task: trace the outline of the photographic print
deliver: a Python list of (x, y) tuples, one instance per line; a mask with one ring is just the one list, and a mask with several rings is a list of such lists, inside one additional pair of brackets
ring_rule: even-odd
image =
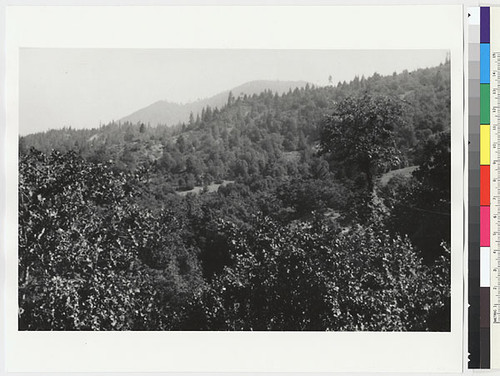
[(451, 83), (449, 50), (423, 50), (131, 49), (76, 49), (22, 48), (19, 53), (18, 326), (21, 331), (408, 331), (450, 332), (451, 286)]

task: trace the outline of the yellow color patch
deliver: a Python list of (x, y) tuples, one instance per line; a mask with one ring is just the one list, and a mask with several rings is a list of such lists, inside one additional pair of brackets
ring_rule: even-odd
[(490, 163), (490, 125), (486, 124), (482, 124), (481, 126), (480, 124), (480, 164), (483, 165), (489, 165)]

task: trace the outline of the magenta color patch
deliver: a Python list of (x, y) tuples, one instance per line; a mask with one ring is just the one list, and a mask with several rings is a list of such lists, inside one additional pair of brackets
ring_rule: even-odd
[(490, 245), (490, 206), (481, 206), (480, 211), (480, 246), (483, 247), (489, 247)]

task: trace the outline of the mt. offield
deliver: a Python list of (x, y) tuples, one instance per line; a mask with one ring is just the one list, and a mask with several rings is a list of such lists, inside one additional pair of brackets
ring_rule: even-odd
[(202, 109), (208, 106), (212, 108), (216, 107), (220, 108), (227, 103), (230, 91), (235, 98), (246, 95), (251, 96), (255, 94), (259, 94), (264, 91), (269, 90), (280, 95), (290, 90), (305, 87), (308, 83), (304, 81), (281, 81), (259, 80), (245, 83), (230, 90), (225, 91), (208, 98), (198, 100), (194, 102), (183, 104), (179, 104), (166, 101), (158, 101), (131, 114), (120, 119), (120, 123), (130, 122), (134, 124), (140, 122), (154, 126), (160, 124), (170, 126), (183, 122), (188, 123), (191, 112), (195, 118), (196, 115), (201, 113)]

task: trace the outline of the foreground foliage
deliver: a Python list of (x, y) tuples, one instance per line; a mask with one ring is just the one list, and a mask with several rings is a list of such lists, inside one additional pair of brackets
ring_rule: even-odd
[[(19, 265), (20, 275), (20, 329), (54, 330), (164, 330), (168, 329), (205, 330), (429, 330), (441, 320), (446, 319), (449, 296), (449, 262), (440, 257), (430, 265), (425, 265), (410, 241), (375, 224), (357, 225), (341, 230), (319, 212), (312, 212), (309, 220), (297, 221), (295, 214), (288, 218), (265, 216), (260, 208), (251, 209), (259, 194), (228, 192), (183, 198), (173, 195), (167, 208), (155, 211), (140, 208), (136, 201), (141, 179), (136, 175), (113, 172), (108, 166), (86, 162), (73, 154), (53, 153), (50, 157), (33, 151), (22, 158), (20, 169)], [(243, 207), (244, 217), (234, 212), (233, 200)], [(281, 194), (277, 188), (276, 201)]]
[(437, 265), (430, 267), (423, 264), (408, 239), (392, 237), (385, 231), (372, 227), (358, 227), (346, 234), (341, 234), (328, 228), (320, 223), (309, 223), (300, 228), (283, 227), (265, 217), (259, 221), (251, 231), (241, 231), (229, 223), (224, 224), (229, 234), (231, 262), (217, 278), (191, 302), (186, 328), (217, 330), (324, 330), (426, 330), (435, 317), (441, 315), (447, 298), (447, 274), (437, 274)]

